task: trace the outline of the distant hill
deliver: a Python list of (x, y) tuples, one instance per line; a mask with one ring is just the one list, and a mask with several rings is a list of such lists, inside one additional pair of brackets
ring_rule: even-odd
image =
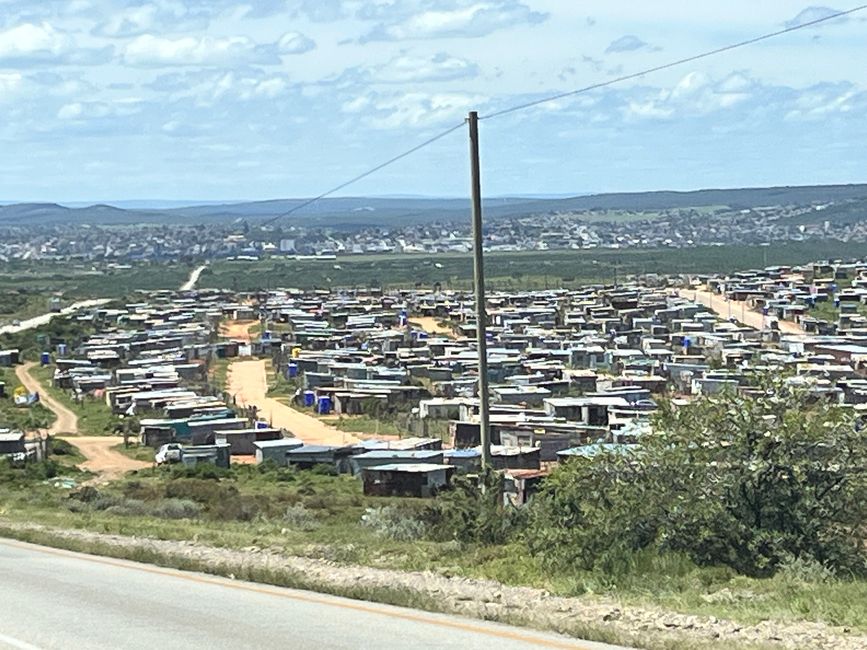
[[(506, 197), (489, 199), (484, 202), (486, 218), (497, 218), (557, 212), (599, 210), (619, 210), (635, 212), (719, 206), (741, 209), (781, 205), (834, 205), (830, 209), (816, 214), (815, 219), (853, 218), (867, 213), (867, 184), (853, 185), (801, 186), (760, 188), (710, 189), (684, 192), (670, 191), (601, 194), (561, 198)], [(152, 209), (98, 205), (83, 207), (68, 207), (53, 203), (24, 203), (0, 206), (0, 225), (67, 224), (180, 224), (225, 223), (240, 219), (259, 221), (280, 215), (300, 205), (305, 199), (287, 199), (251, 202), (210, 204)], [(307, 225), (353, 228), (461, 220), (468, 219), (469, 199), (410, 197), (390, 197), (345, 197), (324, 199), (301, 209), (286, 218), (286, 222)]]

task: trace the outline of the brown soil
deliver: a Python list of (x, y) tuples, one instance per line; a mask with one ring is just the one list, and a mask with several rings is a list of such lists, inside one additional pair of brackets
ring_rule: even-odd
[(443, 335), (450, 338), (455, 338), (455, 333), (451, 328), (442, 326), (440, 323), (438, 318), (432, 317), (415, 317), (410, 319), (410, 323), (422, 328), (425, 331), (432, 334)]
[(126, 472), (151, 467), (151, 463), (131, 458), (111, 448), (123, 443), (123, 437), (115, 436), (76, 436), (62, 438), (77, 447), (87, 460), (80, 465), (81, 469), (92, 472), (97, 475), (95, 482), (107, 482), (121, 478)]
[(240, 406), (257, 406), (259, 418), (270, 422), (272, 426), (285, 429), (308, 444), (319, 444), (338, 445), (358, 442), (359, 438), (356, 434), (341, 431), (312, 416), (299, 411), (267, 395), (267, 379), (265, 361), (261, 360), (235, 361), (229, 367), (227, 381), (227, 391), (234, 396)]
[[(682, 298), (695, 301), (707, 306), (723, 318), (733, 317), (743, 324), (758, 330), (765, 328), (763, 314), (750, 308), (746, 302), (733, 300), (727, 301), (724, 297), (705, 290), (680, 289), (677, 294)], [(797, 324), (789, 321), (778, 320), (779, 329), (784, 334), (805, 334), (804, 330)]]
[(78, 434), (78, 419), (75, 413), (52, 397), (47, 392), (37, 379), (30, 374), (30, 370), (36, 365), (33, 361), (15, 367), (16, 376), (23, 386), (31, 393), (38, 392), (41, 403), (58, 417), (46, 432), (50, 435), (67, 434)]
[(250, 320), (248, 321), (228, 321), (221, 323), (219, 331), (220, 336), (234, 340), (250, 342), (251, 336), (249, 331), (251, 327), (260, 321)]
[(29, 371), (36, 364), (31, 362), (16, 367), (16, 375), (29, 392), (39, 392), (41, 403), (56, 415), (56, 420), (45, 433), (62, 438), (79, 449), (86, 460), (80, 465), (82, 469), (92, 472), (96, 475), (94, 481), (102, 482), (120, 478), (125, 472), (150, 467), (149, 463), (132, 459), (110, 448), (124, 441), (122, 437), (104, 436), (79, 436), (78, 418), (75, 413), (48, 394), (44, 387)]

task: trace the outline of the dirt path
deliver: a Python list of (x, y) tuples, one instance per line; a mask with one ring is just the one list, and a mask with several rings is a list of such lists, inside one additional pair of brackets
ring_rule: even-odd
[(122, 478), (126, 472), (151, 467), (151, 463), (133, 459), (111, 448), (123, 443), (123, 436), (70, 436), (61, 438), (77, 447), (87, 460), (80, 465), (81, 469), (92, 472), (97, 475), (95, 482), (105, 482)]
[(52, 397), (36, 378), (31, 375), (30, 371), (37, 363), (29, 362), (15, 368), (16, 376), (23, 386), (31, 393), (38, 392), (42, 404), (56, 415), (56, 420), (46, 432), (50, 435), (67, 434), (77, 435), (79, 433), (78, 426), (78, 419), (75, 413)]
[(432, 334), (443, 335), (451, 338), (455, 338), (455, 333), (451, 328), (442, 326), (438, 318), (432, 317), (414, 317), (410, 319), (410, 323), (422, 328), (425, 331)]
[(273, 426), (286, 429), (306, 443), (311, 444), (340, 445), (358, 442), (360, 438), (355, 434), (339, 430), (309, 415), (296, 410), (277, 400), (267, 396), (267, 382), (265, 360), (234, 361), (229, 367), (227, 381), (227, 389), (241, 406), (257, 406), (260, 419), (269, 421)]
[[(705, 290), (689, 290), (681, 289), (676, 292), (680, 297), (689, 300), (693, 300), (707, 306), (723, 318), (733, 317), (740, 322), (755, 329), (760, 330), (766, 327), (763, 322), (765, 317), (761, 313), (751, 309), (746, 302), (733, 300), (727, 301), (725, 297)], [(805, 334), (804, 330), (797, 324), (789, 321), (777, 320), (780, 330), (784, 334)]]
[(187, 281), (180, 287), (180, 291), (189, 291), (194, 289), (199, 279), (201, 274), (205, 269), (208, 265), (200, 265), (191, 271), (191, 273)]
[(222, 337), (238, 341), (250, 342), (251, 338), (250, 329), (260, 322), (256, 320), (242, 321), (233, 321), (231, 320), (220, 323), (219, 334)]
[(86, 460), (79, 467), (96, 474), (95, 481), (102, 482), (120, 478), (125, 472), (149, 467), (150, 463), (134, 460), (110, 448), (123, 442), (123, 437), (105, 436), (79, 436), (78, 419), (75, 413), (52, 397), (38, 380), (30, 374), (30, 369), (36, 365), (33, 361), (16, 367), (16, 375), (29, 392), (39, 392), (41, 403), (58, 417), (46, 433), (63, 439), (78, 448)]

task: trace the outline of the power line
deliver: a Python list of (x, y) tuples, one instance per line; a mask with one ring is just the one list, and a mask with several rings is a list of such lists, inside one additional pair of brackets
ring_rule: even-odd
[(862, 5), (851, 9), (832, 14), (749, 39), (664, 64), (621, 76), (574, 90), (560, 93), (499, 110), (478, 118), (481, 120), (491, 119), (553, 101), (602, 88), (650, 74), (682, 65), (783, 35), (864, 10), (867, 5)]
[[(573, 90), (556, 94), (496, 111), (478, 118), (480, 120), (491, 119), (557, 100), (577, 95), (623, 82), (706, 58), (729, 51), (747, 46), (852, 14), (867, 9), (867, 5), (861, 5), (850, 9), (835, 13), (773, 32), (653, 67)], [(262, 225), (269, 225), (337, 192), (430, 145), (464, 126), (466, 119), (459, 123), (405, 151), (379, 164), (356, 176), (265, 221)]]
[(461, 122), (407, 150), (332, 188), (322, 193), (317, 196), (306, 200), (294, 207), (265, 221), (263, 225), (268, 225), (280, 219), (288, 216), (358, 181), (394, 163), (443, 138), (460, 128), (464, 127), (465, 121)]

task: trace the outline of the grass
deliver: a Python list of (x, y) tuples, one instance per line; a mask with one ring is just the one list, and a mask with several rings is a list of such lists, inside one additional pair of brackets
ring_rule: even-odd
[(78, 431), (84, 435), (111, 435), (116, 433), (115, 428), (118, 420), (103, 399), (85, 395), (81, 401), (76, 401), (69, 392), (51, 385), (54, 371), (53, 366), (41, 366), (32, 368), (31, 374), (36, 378), (49, 394), (78, 415)]
[[(753, 246), (701, 246), (677, 249), (587, 249), (576, 251), (559, 251), (486, 254), (486, 281), (492, 288), (505, 290), (552, 287), (571, 287), (589, 283), (612, 283), (617, 278), (648, 273), (722, 273), (767, 265), (804, 263), (820, 258), (852, 258), (864, 256), (863, 244), (821, 240), (806, 242), (784, 242), (771, 247)], [(333, 260), (302, 260), (271, 258), (255, 262), (221, 261), (213, 263), (202, 277), (201, 286), (245, 290), (284, 286), (300, 287), (431, 286), (438, 283), (445, 288), (471, 288), (473, 273), (471, 256), (455, 254), (420, 255), (369, 255), (340, 257), (339, 269), (335, 269)]]
[(129, 447), (121, 443), (110, 448), (113, 450), (130, 458), (146, 462), (154, 462), (155, 449), (150, 447), (133, 442), (130, 442)]
[(26, 432), (48, 428), (56, 418), (54, 414), (41, 403), (37, 403), (28, 407), (19, 407), (14, 404), (13, 393), (20, 384), (12, 368), (0, 368), (0, 382), (5, 383), (7, 397), (0, 397), (0, 428), (19, 429)]
[[(640, 558), (622, 575), (612, 576), (578, 570), (549, 574), (519, 541), (499, 547), (434, 541), (424, 538), (397, 542), (360, 523), (367, 508), (393, 504), (409, 517), (416, 517), (426, 505), (426, 500), (402, 500), (365, 497), (357, 480), (344, 476), (242, 466), (210, 478), (170, 467), (142, 470), (99, 490), (99, 501), (75, 506), (67, 493), (39, 482), (0, 485), (0, 511), (7, 520), (114, 534), (170, 540), (192, 540), (218, 547), (240, 549), (252, 546), (275, 549), (284, 554), (398, 570), (433, 571), (440, 574), (497, 580), (506, 584), (544, 588), (555, 594), (613, 597), (627, 604), (660, 606), (684, 613), (710, 615), (750, 624), (764, 620), (789, 621), (822, 621), (867, 633), (867, 582), (836, 579), (809, 571), (785, 571), (770, 579), (743, 578), (724, 568), (701, 568), (678, 556)], [(168, 500), (195, 513), (192, 518), (171, 519), (163, 504)], [(287, 513), (301, 508), (312, 525), (297, 528)]]
[(222, 358), (214, 358), (209, 362), (208, 371), (208, 382), (211, 386), (216, 388), (221, 391), (225, 391), (227, 386), (228, 378), (228, 370), (233, 360)]
[[(131, 268), (113, 269), (100, 263), (67, 261), (12, 261), (0, 264), (0, 289), (4, 293), (19, 291), (46, 295), (61, 290), (65, 298), (100, 297), (111, 298), (125, 296), (140, 290), (167, 289), (177, 288), (187, 280), (193, 264), (170, 262), (134, 263)], [(40, 311), (47, 311), (47, 306)]]

